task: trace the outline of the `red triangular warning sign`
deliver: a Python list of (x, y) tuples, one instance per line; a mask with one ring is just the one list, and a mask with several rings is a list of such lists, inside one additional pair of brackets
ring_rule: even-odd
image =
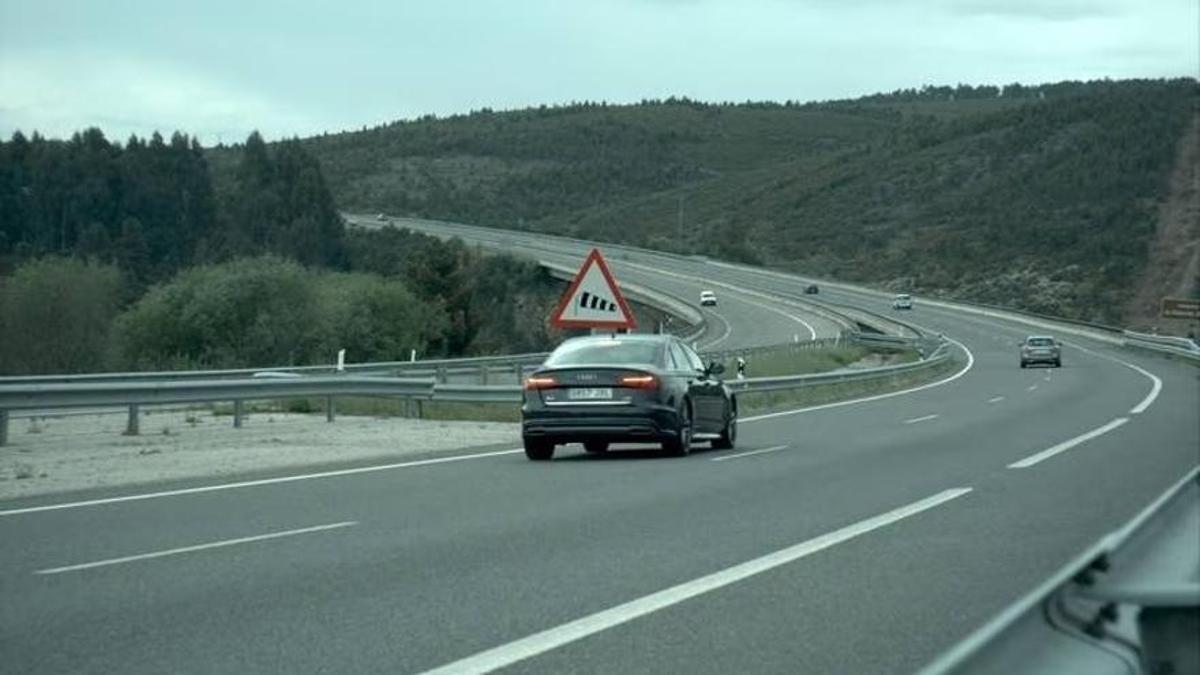
[(551, 323), (559, 328), (578, 328), (635, 329), (637, 324), (633, 314), (620, 291), (599, 249), (592, 249), (587, 258), (551, 316)]

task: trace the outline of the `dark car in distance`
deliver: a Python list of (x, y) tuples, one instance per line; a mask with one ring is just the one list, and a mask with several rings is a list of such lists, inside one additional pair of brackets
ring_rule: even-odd
[(819, 290), (818, 286), (814, 284), (809, 284), (804, 290), (804, 294), (818, 294)]
[(711, 441), (713, 448), (726, 449), (734, 447), (737, 433), (737, 402), (732, 390), (718, 377), (724, 370), (722, 363), (705, 364), (695, 351), (675, 336), (662, 334), (626, 334), (581, 337), (565, 340), (523, 384), (522, 433), (526, 456), (532, 460), (551, 460), (557, 445), (580, 442), (589, 453), (605, 453), (612, 442), (658, 442), (672, 455), (688, 455), (694, 441)]

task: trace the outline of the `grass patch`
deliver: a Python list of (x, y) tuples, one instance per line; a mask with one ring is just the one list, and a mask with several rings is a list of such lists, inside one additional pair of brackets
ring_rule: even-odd
[[(441, 401), (409, 401), (405, 399), (389, 397), (346, 396), (335, 398), (336, 416), (395, 417), (417, 417), (434, 420), (518, 422), (520, 418), (520, 403), (476, 403)], [(243, 410), (245, 416), (264, 413), (325, 414), (325, 398), (310, 399), (292, 399), (276, 401), (248, 401), (244, 403)], [(228, 403), (214, 404), (213, 415), (228, 416), (233, 415), (233, 405)]]
[[(848, 345), (816, 349), (803, 347), (799, 345), (785, 345), (764, 350), (748, 350), (744, 357), (747, 363), (746, 377), (750, 378), (819, 373), (847, 367), (873, 354), (879, 354), (883, 364), (898, 364), (917, 360), (919, 356), (915, 349), (871, 349), (858, 345)], [(724, 376), (730, 379), (736, 377), (736, 355), (725, 360), (726, 371)]]
[(888, 393), (931, 382), (961, 367), (961, 362), (956, 359), (950, 359), (927, 370), (900, 374), (879, 380), (812, 385), (794, 390), (785, 391), (738, 394), (739, 416), (749, 416), (757, 414), (799, 408), (852, 399), (865, 396)]
[[(520, 420), (519, 403), (474, 403), (426, 400), (409, 402), (403, 399), (386, 397), (340, 397), (336, 399), (337, 415), (387, 417), (418, 417), (425, 419), (456, 421), (485, 421), (516, 422)], [(324, 402), (321, 400), (319, 411), (324, 412)]]
[(425, 401), (424, 418), (429, 419), (456, 421), (475, 421), (520, 422), (520, 403), (470, 403), (439, 401)]

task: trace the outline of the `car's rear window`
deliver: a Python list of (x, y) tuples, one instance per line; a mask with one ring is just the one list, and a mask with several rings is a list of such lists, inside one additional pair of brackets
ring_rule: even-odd
[(1027, 338), (1027, 344), (1031, 346), (1054, 346), (1054, 341), (1050, 338)]
[(657, 342), (625, 340), (618, 339), (593, 342), (568, 343), (561, 346), (550, 355), (545, 364), (549, 366), (558, 366), (590, 364), (644, 364), (662, 366), (662, 344)]

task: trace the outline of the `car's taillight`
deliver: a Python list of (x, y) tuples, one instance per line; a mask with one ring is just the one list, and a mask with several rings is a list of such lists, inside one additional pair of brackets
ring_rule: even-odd
[(524, 384), (525, 390), (536, 390), (550, 388), (557, 386), (558, 382), (554, 377), (548, 376), (533, 376), (526, 378)]
[(620, 382), (622, 386), (630, 388), (649, 389), (654, 389), (658, 388), (659, 384), (658, 378), (651, 374), (642, 374), (638, 375), (628, 375), (621, 377)]

